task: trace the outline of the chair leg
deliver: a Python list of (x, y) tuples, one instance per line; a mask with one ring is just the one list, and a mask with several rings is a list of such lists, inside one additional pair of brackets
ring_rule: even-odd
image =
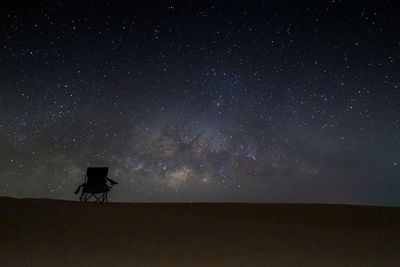
[(93, 194), (89, 194), (91, 195), (88, 195), (88, 198), (87, 196), (85, 201), (88, 202), (92, 197), (96, 198), (97, 197)]
[(93, 195), (96, 200), (95, 202), (99, 203), (100, 202), (101, 202), (100, 196), (99, 198), (96, 194), (93, 194)]
[(107, 203), (108, 201), (108, 192), (104, 193), (101, 193), (100, 195), (92, 193), (89, 193), (91, 194), (85, 192), (80, 198), (80, 201), (83, 202), (89, 202), (90, 199), (94, 198), (94, 202), (101, 203)]

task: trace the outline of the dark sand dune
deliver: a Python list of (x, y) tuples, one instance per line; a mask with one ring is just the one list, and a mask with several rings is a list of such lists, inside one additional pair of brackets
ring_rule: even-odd
[(400, 208), (330, 205), (223, 204), (101, 204), (46, 200), (0, 198), (0, 266), (400, 266)]

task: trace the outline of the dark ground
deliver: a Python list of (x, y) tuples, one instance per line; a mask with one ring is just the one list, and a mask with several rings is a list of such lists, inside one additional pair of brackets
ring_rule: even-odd
[(0, 198), (0, 266), (183, 266), (397, 266), (400, 262), (400, 208), (339, 205), (279, 204), (129, 204), (114, 203), (101, 204), (48, 200)]

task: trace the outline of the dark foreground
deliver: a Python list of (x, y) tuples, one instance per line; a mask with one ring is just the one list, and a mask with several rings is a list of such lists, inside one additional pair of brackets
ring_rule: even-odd
[(400, 262), (400, 208), (332, 205), (214, 204), (101, 204), (70, 202), (65, 201), (0, 198), (0, 266), (173, 266), (398, 266)]

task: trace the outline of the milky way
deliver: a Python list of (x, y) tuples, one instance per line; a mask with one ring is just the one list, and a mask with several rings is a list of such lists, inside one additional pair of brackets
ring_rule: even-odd
[(86, 166), (110, 166), (109, 177), (120, 182), (111, 192), (112, 201), (219, 201), (361, 203), (395, 205), (400, 204), (400, 50), (399, 17), (395, 12), (394, 1), (378, 2), (374, 5), (350, 1), (318, 1), (314, 2), (272, 1), (265, 3), (254, 1), (221, 2), (125, 1), (74, 3), (67, 1), (34, 1), (21, 5), (7, 1), (0, 4), (0, 196), (77, 199), (73, 192), (83, 180)]

